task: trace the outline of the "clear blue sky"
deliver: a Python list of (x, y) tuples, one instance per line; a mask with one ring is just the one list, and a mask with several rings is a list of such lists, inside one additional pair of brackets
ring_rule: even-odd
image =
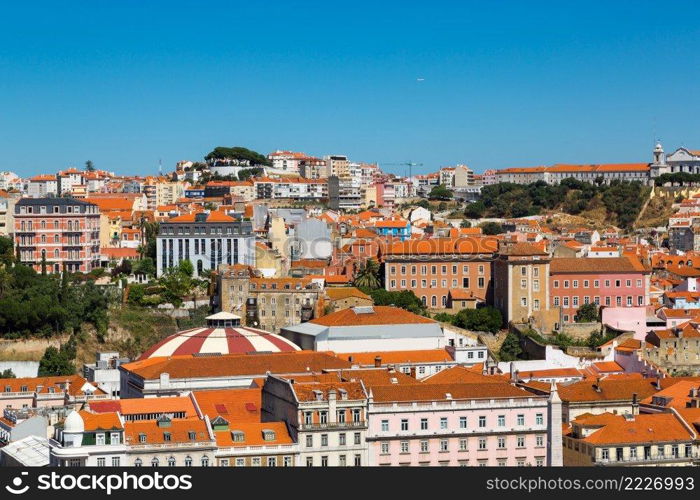
[(181, 159), (198, 160), (216, 145), (241, 145), (266, 153), (279, 148), (315, 154), (346, 154), (358, 161), (399, 162), (409, 160), (424, 163), (423, 171), (460, 162), (477, 169), (544, 164), (649, 161), (655, 135), (661, 137), (667, 151), (682, 145), (700, 148), (700, 7), (697, 1), (548, 2), (544, 1), (416, 2), (259, 2), (167, 1), (58, 2), (54, 0), (5, 3), (0, 20), (0, 170), (13, 170), (23, 175), (47, 172), (92, 160), (97, 167), (132, 174), (155, 173), (159, 157), (168, 171)]

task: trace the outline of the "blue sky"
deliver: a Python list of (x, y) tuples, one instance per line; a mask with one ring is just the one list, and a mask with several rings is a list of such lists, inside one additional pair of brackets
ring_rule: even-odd
[(471, 2), (288, 2), (139, 1), (108, 2), (20, 2), (4, 5), (0, 23), (0, 170), (13, 170), (23, 175), (47, 172), (92, 160), (97, 167), (132, 174), (154, 174), (159, 158), (169, 171), (179, 159), (199, 159), (215, 146), (243, 145), (264, 153), (280, 148), (315, 154), (346, 154), (357, 161), (423, 162), (423, 172), (461, 162), (477, 169), (545, 164), (644, 161), (650, 160), (655, 136), (661, 138), (667, 151), (683, 145), (700, 149), (700, 31), (698, 2), (491, 1)]

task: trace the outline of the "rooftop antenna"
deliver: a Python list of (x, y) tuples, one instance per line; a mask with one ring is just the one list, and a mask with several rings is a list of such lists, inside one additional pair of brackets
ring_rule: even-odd
[(162, 159), (159, 158), (159, 169), (158, 167), (159, 176), (162, 176)]

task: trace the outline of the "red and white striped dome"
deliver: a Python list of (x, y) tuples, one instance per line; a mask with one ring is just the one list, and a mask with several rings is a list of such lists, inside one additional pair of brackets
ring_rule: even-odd
[(185, 355), (196, 354), (230, 354), (256, 352), (288, 352), (301, 350), (298, 346), (286, 339), (278, 335), (258, 329), (240, 326), (240, 317), (227, 313), (219, 313), (207, 318), (209, 326), (181, 331), (168, 337), (154, 345), (140, 356), (139, 360), (161, 356)]

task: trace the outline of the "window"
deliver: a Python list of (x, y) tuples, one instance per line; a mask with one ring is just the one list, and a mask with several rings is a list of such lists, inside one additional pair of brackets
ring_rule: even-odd
[(478, 424), (479, 428), (485, 428), (486, 426), (486, 416), (479, 416), (478, 420)]
[(459, 427), (462, 429), (466, 429), (467, 427), (467, 417), (462, 416), (462, 417), (459, 418)]
[(321, 434), (321, 446), (323, 447), (328, 446), (328, 434)]
[(306, 460), (306, 466), (309, 467), (313, 466), (313, 457), (307, 457)]
[(355, 454), (354, 457), (354, 466), (357, 467), (361, 466), (361, 455), (357, 454)]
[(516, 442), (517, 444), (515, 445), (519, 448), (521, 448), (525, 447), (525, 440), (524, 436), (517, 436)]
[(118, 433), (110, 433), (110, 444), (115, 445), (119, 445), (120, 443), (120, 434)]
[(172, 467), (176, 465), (176, 461), (174, 457), (172, 456), (168, 458), (167, 463), (168, 461), (168, 466)]
[[(184, 462), (185, 466), (189, 467), (192, 466), (192, 457), (188, 455), (185, 458)], [(238, 458), (237, 461), (238, 462)], [(236, 464), (238, 465), (238, 463)]]
[(427, 430), (428, 428), (428, 419), (426, 418), (421, 418), (420, 425), (420, 429), (423, 430)]
[(497, 419), (497, 423), (498, 427), (505, 427), (506, 423), (505, 422), (505, 415), (499, 415)]
[(313, 447), (313, 435), (310, 434), (306, 436), (306, 447)]
[(408, 431), (408, 419), (402, 419), (401, 422), (401, 431)]
[(354, 444), (357, 445), (361, 444), (361, 433), (357, 432), (355, 433), (354, 434)]
[(449, 448), (448, 441), (447, 439), (441, 439), (440, 442), (440, 452), (447, 452)]
[(100, 467), (105, 467), (106, 465), (106, 460), (104, 457), (101, 457), (97, 458), (97, 466)]
[(120, 465), (120, 457), (112, 457), (111, 462), (112, 467), (119, 467)]
[(542, 413), (537, 413), (536, 416), (536, 425), (543, 425), (544, 423), (544, 418)]
[(201, 466), (204, 467), (208, 467), (209, 465), (209, 459), (207, 456), (203, 456), (201, 459)]
[(478, 442), (478, 449), (481, 450), (486, 450), (487, 448), (487, 443), (485, 438), (480, 438)]
[(319, 414), (320, 423), (323, 424), (327, 424), (328, 422), (328, 415), (327, 411), (320, 411)]
[(387, 420), (382, 420), (381, 423), (381, 431), (384, 432), (388, 432), (389, 430), (389, 421)]
[(159, 466), (159, 462), (158, 458), (154, 457), (151, 461), (151, 465), (152, 467), (156, 467)]
[(103, 433), (98, 433), (95, 435), (96, 441), (96, 445), (105, 445), (105, 434)]
[(554, 280), (553, 283), (553, 288), (559, 288), (559, 282), (558, 280)]
[(429, 442), (426, 440), (421, 440), (420, 443), (420, 452), (423, 453), (428, 453), (429, 451)]
[(381, 454), (383, 454), (384, 455), (389, 454), (389, 443), (385, 442), (382, 442), (381, 445)]
[(497, 444), (498, 449), (505, 449), (506, 447), (506, 438), (504, 437), (498, 437)]
[(525, 419), (524, 414), (518, 414), (517, 417), (517, 425), (520, 426), (524, 426), (525, 424)]
[(537, 435), (536, 438), (536, 445), (537, 447), (541, 447), (544, 446), (544, 436), (542, 435)]
[(277, 458), (273, 456), (267, 458), (267, 466), (270, 467), (275, 467), (277, 464)]
[(440, 429), (447, 429), (448, 427), (448, 422), (447, 417), (441, 417), (440, 420)]
[(403, 453), (408, 453), (409, 451), (409, 442), (407, 441), (401, 441), (400, 444), (400, 452)]
[(526, 297), (522, 297), (521, 300), (521, 306), (523, 307), (527, 307), (527, 299)]
[(137, 467), (141, 467), (142, 465), (142, 460), (139, 458), (137, 458), (134, 463), (134, 466)]
[(342, 467), (345, 467), (347, 464), (346, 455), (339, 455), (338, 460), (338, 465)]
[(467, 439), (460, 439), (459, 442), (459, 451), (467, 451)]

